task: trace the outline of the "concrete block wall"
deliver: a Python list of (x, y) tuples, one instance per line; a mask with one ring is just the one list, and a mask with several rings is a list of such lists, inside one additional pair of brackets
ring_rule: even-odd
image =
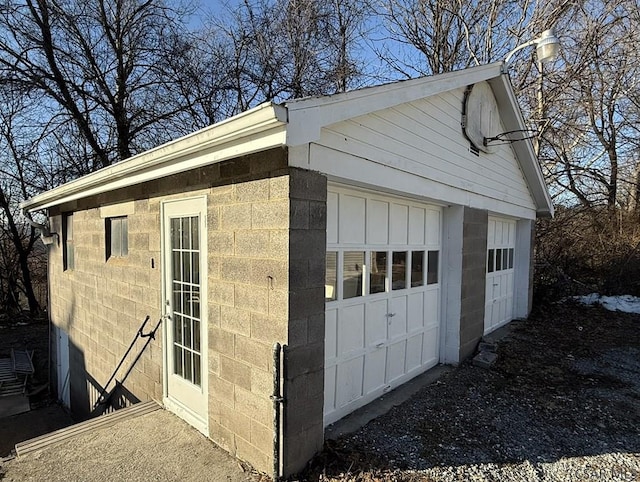
[[(110, 204), (110, 215), (127, 215), (129, 230), (129, 253), (127, 257), (106, 259), (105, 218), (99, 207), (91, 207), (85, 203), (62, 206), (59, 210), (51, 212), (51, 230), (60, 234), (60, 242), (49, 247), (50, 306), (52, 322), (66, 331), (69, 335), (70, 359), (70, 390), (71, 408), (75, 416), (82, 418), (102, 413), (95, 406), (98, 396), (130, 344), (146, 315), (150, 317), (147, 330), (158, 321), (160, 302), (159, 237), (151, 234), (150, 226), (159, 226), (159, 212), (150, 210), (148, 200)], [(162, 398), (162, 353), (159, 337), (147, 347), (144, 358), (138, 362), (125, 382), (128, 403)], [(63, 272), (62, 255), (62, 212), (73, 212), (73, 240), (76, 266)], [(118, 373), (120, 380), (136, 355), (143, 348), (144, 340), (139, 340), (127, 361)]]
[[(89, 379), (97, 386), (106, 382), (147, 313), (156, 322), (161, 314), (161, 289), (160, 212), (162, 200), (207, 195), (208, 265), (208, 350), (209, 436), (213, 441), (261, 471), (270, 473), (273, 467), (272, 350), (274, 343), (288, 344), (285, 387), (288, 399), (284, 414), (283, 471), (290, 474), (300, 469), (323, 444), (322, 407), (324, 348), (324, 281), (326, 213), (326, 179), (318, 174), (287, 168), (287, 150), (275, 149), (98, 196), (54, 209), (50, 212), (53, 230), (61, 233), (61, 213), (74, 212), (75, 269), (67, 271), (62, 270), (62, 246), (53, 247), (50, 252), (51, 316), (53, 323), (69, 332), (72, 370), (72, 409), (77, 413), (90, 411), (93, 397), (86, 388)], [(156, 338), (124, 386), (134, 398), (163, 400), (163, 357), (160, 337)], [(105, 215), (115, 216), (121, 212), (129, 217), (129, 253), (126, 258), (105, 260)]]
[(309, 171), (291, 170), (289, 179), (290, 199), (289, 263), (290, 278), (288, 308), (288, 349), (286, 353), (285, 406), (283, 460), (283, 471), (285, 475), (291, 475), (303, 469), (308, 460), (323, 447), (324, 435), (323, 417), (324, 387), (325, 285), (327, 179), (323, 176)]
[(477, 344), (483, 334), (484, 325), (486, 271), (487, 235), (488, 211), (465, 207), (463, 215), (463, 233), (461, 287), (460, 332), (459, 338), (460, 348), (459, 360), (461, 361), (473, 354)]
[(265, 472), (271, 472), (273, 465), (273, 408), (271, 399), (273, 374), (272, 350), (275, 342), (287, 345), (284, 367), (285, 406), (283, 416), (282, 469), (287, 475), (299, 470), (323, 444), (322, 405), (324, 350), (324, 270), (326, 218), (326, 179), (320, 175), (295, 169), (285, 169), (263, 179), (256, 179), (212, 189), (209, 205), (209, 349), (210, 437), (228, 451)]
[(288, 339), (289, 257), (288, 239), (290, 222), (289, 175), (285, 151), (277, 151), (267, 158), (263, 155), (221, 166), (220, 179), (231, 178), (234, 182), (211, 188), (208, 198), (208, 221), (209, 243), (208, 267), (209, 305), (209, 430), (211, 439), (234, 455), (250, 463), (258, 470), (271, 473), (273, 465), (273, 410), (271, 401), (273, 373), (272, 351), (274, 343), (286, 344)]

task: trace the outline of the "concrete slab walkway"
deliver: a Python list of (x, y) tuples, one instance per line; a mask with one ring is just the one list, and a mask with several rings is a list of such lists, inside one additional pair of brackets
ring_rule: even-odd
[(252, 472), (193, 428), (174, 415), (164, 410), (158, 410), (136, 418), (124, 420), (112, 426), (95, 430), (38, 451), (24, 455), (0, 464), (0, 478), (5, 482), (32, 481), (64, 482), (72, 480), (85, 482), (115, 480), (140, 481), (214, 481), (235, 482), (260, 479), (259, 475)]
[[(0, 460), (10, 455), (16, 444), (32, 438), (40, 436), (71, 425), (74, 423), (70, 415), (66, 412), (57, 404), (52, 404), (21, 413), (4, 417), (0, 417)], [(27, 411), (30, 407), (27, 399)]]

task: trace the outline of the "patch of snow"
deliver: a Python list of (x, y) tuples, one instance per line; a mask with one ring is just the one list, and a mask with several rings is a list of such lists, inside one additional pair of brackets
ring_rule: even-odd
[(613, 296), (602, 296), (596, 293), (592, 293), (584, 296), (575, 296), (574, 299), (581, 303), (588, 305), (599, 304), (606, 309), (610, 311), (619, 311), (629, 313), (636, 313), (640, 314), (640, 298), (629, 295)]

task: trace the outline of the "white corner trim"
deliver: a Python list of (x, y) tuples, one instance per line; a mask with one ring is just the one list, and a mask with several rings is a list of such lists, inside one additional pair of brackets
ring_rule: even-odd
[(286, 108), (272, 103), (265, 103), (243, 113), (203, 129), (82, 177), (22, 202), (20, 206), (23, 211), (32, 211), (112, 190), (133, 185), (209, 164), (271, 148), (284, 145), (285, 139), (287, 116)]

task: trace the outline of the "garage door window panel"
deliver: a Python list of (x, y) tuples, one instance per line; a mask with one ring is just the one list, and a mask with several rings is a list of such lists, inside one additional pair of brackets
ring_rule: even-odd
[(427, 285), (438, 284), (439, 280), (439, 251), (432, 250), (428, 252), (427, 278)]
[(363, 296), (363, 288), (365, 261), (365, 251), (344, 251), (343, 272), (343, 298), (346, 299)]
[(394, 291), (404, 289), (407, 287), (407, 260), (408, 256), (406, 251), (394, 251), (392, 258), (392, 288)]
[(424, 285), (424, 261), (425, 255), (424, 251), (413, 251), (411, 255), (411, 287), (416, 287)]
[(382, 293), (387, 291), (388, 280), (387, 275), (387, 263), (388, 255), (386, 251), (370, 251), (370, 263), (369, 267), (370, 275), (370, 294)]
[(338, 253), (335, 251), (328, 251), (326, 255), (326, 270), (325, 293), (325, 301), (333, 301), (337, 299), (337, 271)]

